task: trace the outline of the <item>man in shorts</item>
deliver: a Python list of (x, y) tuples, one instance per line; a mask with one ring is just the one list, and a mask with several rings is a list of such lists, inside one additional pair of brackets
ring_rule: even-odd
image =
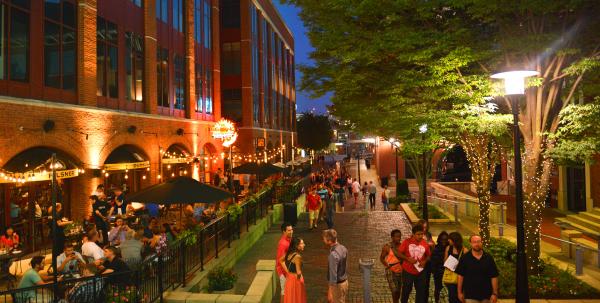
[[(282, 235), (279, 241), (277, 249), (277, 261), (286, 254), (289, 248), (290, 243), (293, 233), (293, 227), (291, 223), (284, 222), (281, 226)], [(285, 299), (283, 298), (284, 294), (286, 278), (286, 274), (285, 270), (279, 262), (276, 262), (276, 270), (279, 277), (280, 282), (281, 294), (281, 303)]]
[(402, 267), (401, 258), (398, 250), (402, 242), (401, 231), (397, 229), (391, 230), (391, 242), (384, 245), (380, 255), (380, 262), (384, 265), (386, 278), (392, 294), (393, 303), (399, 303), (402, 286)]
[(319, 210), (321, 209), (322, 205), (322, 201), (320, 197), (316, 193), (314, 189), (310, 189), (309, 193), (307, 196), (306, 201), (306, 205), (304, 205), (308, 208), (309, 216), (309, 229), (312, 230), (312, 229), (317, 227), (317, 223), (319, 215)]

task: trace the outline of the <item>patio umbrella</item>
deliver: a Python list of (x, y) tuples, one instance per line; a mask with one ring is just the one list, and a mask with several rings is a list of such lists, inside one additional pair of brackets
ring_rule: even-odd
[(165, 182), (148, 187), (126, 197), (126, 201), (130, 202), (151, 203), (168, 205), (175, 204), (202, 203), (215, 203), (232, 198), (233, 194), (228, 191), (209, 185), (199, 182), (191, 177), (181, 176), (169, 180)]
[(236, 174), (250, 174), (262, 176), (267, 176), (282, 172), (286, 169), (274, 165), (269, 163), (263, 163), (259, 164), (251, 162), (249, 162), (233, 168), (232, 172)]

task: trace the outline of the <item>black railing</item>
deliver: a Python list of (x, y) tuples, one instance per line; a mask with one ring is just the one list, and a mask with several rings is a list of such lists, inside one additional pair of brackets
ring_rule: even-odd
[[(148, 257), (130, 272), (77, 279), (59, 281), (56, 294), (52, 283), (28, 288), (13, 289), (0, 292), (0, 302), (51, 302), (55, 299), (64, 299), (68, 302), (88, 302), (82, 299), (78, 301), (69, 301), (67, 294), (74, 288), (84, 283), (97, 285), (89, 286), (89, 291), (92, 295), (92, 302), (162, 302), (162, 292), (184, 286), (190, 277), (198, 270), (202, 271), (207, 263), (214, 258), (219, 258), (220, 253), (231, 245), (232, 241), (239, 238), (242, 233), (249, 231), (251, 225), (255, 225), (259, 219), (264, 218), (272, 206), (274, 199), (278, 202), (290, 202), (281, 197), (275, 197), (273, 186), (245, 199), (241, 206), (241, 214), (233, 215), (228, 213), (213, 220), (206, 225), (191, 232), (173, 242), (159, 253)], [(304, 179), (285, 184), (285, 199), (292, 199), (301, 195)], [(113, 283), (126, 275), (128, 283)], [(30, 301), (25, 300), (26, 296)], [(120, 298), (116, 294), (122, 295)]]

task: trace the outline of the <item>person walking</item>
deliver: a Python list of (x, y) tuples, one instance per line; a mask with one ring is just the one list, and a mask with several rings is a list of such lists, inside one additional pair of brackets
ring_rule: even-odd
[(346, 183), (344, 179), (341, 175), (337, 175), (335, 179), (335, 191), (337, 196), (337, 200), (339, 207), (340, 212), (344, 212), (345, 191), (345, 185)]
[(288, 252), (278, 261), (285, 270), (286, 274), (286, 285), (283, 303), (306, 303), (306, 294), (304, 278), (302, 274), (302, 257), (300, 253), (304, 252), (305, 244), (302, 238), (295, 237), (291, 240)]
[(434, 281), (434, 298), (436, 303), (440, 303), (440, 294), (443, 287), (442, 281), (445, 267), (444, 266), (444, 256), (446, 249), (448, 245), (448, 233), (445, 231), (443, 231), (438, 235), (436, 245), (433, 250), (430, 264)]
[[(468, 249), (463, 246), (463, 239), (462, 235), (458, 232), (451, 232), (448, 236), (448, 245), (444, 252), (444, 262), (446, 262), (450, 256), (458, 262), (461, 258), (463, 254), (467, 253)], [(449, 303), (459, 303), (458, 293), (457, 286), (458, 280), (454, 281), (447, 281), (444, 283), (448, 291)], [(444, 269), (450, 271), (455, 271), (457, 267)]]
[[(430, 252), (432, 252), (436, 244), (433, 240), (432, 236), (428, 228), (428, 223), (426, 220), (420, 219), (417, 224), (422, 226), (423, 230), (423, 239), (425, 240), (429, 247)], [(428, 302), (429, 300), (429, 292), (431, 276), (432, 273), (431, 262), (428, 262), (425, 267), (424, 273), (425, 277), (425, 292), (424, 290), (425, 297), (425, 301)]]
[(391, 230), (391, 242), (384, 245), (380, 255), (380, 262), (385, 266), (385, 275), (392, 294), (393, 303), (397, 303), (399, 302), (402, 286), (402, 264), (399, 249), (402, 242), (401, 231), (397, 229)]
[(361, 186), (359, 182), (355, 179), (353, 179), (352, 188), (352, 192), (354, 200), (354, 204), (353, 208), (355, 209), (357, 205), (360, 192), (361, 192)]
[(387, 185), (384, 185), (382, 192), (381, 199), (383, 205), (384, 211), (388, 211), (389, 209), (389, 198), (390, 192)]
[(370, 181), (368, 188), (369, 197), (370, 209), (371, 211), (375, 210), (375, 204), (376, 198), (377, 188), (373, 181)]
[(495, 262), (492, 256), (483, 250), (482, 238), (478, 235), (472, 235), (469, 240), (471, 245), (471, 250), (462, 256), (455, 272), (458, 274), (458, 297), (461, 302), (470, 303), (496, 303), (498, 298), (498, 270)]
[(326, 192), (323, 196), (325, 197), (324, 200), (326, 216), (325, 218), (328, 229), (332, 229), (334, 225), (335, 203), (334, 195), (331, 189), (331, 185), (330, 183), (326, 183), (326, 184), (322, 189), (322, 191), (326, 191)]
[(425, 268), (430, 258), (431, 254), (428, 243), (423, 238), (423, 225), (415, 224), (412, 228), (412, 236), (402, 242), (400, 249), (400, 256), (403, 260), (402, 267), (403, 267), (402, 278), (402, 286), (401, 303), (407, 303), (411, 292), (414, 286), (416, 293), (415, 303), (426, 303), (427, 294), (425, 293), (426, 289), (425, 282), (426, 278), (425, 273)]
[(306, 203), (305, 206), (308, 210), (309, 214), (309, 230), (312, 230), (313, 228), (317, 228), (317, 224), (319, 216), (319, 210), (320, 210), (322, 206), (322, 202), (319, 196), (319, 195), (316, 194), (314, 189), (310, 189), (306, 199)]
[[(289, 249), (291, 240), (293, 235), (293, 227), (291, 223), (285, 222), (281, 226), (282, 235), (278, 243), (276, 256), (278, 261), (279, 260), (284, 257)], [(277, 261), (276, 268), (277, 274), (279, 278), (281, 291), (281, 295), (280, 302), (284, 302), (284, 298), (286, 281), (286, 272), (283, 266)]]
[(333, 229), (328, 229), (323, 231), (322, 236), (323, 241), (330, 251), (328, 258), (328, 290), (327, 297), (329, 303), (345, 303), (348, 292), (347, 257), (348, 252), (345, 246), (337, 242), (337, 232)]

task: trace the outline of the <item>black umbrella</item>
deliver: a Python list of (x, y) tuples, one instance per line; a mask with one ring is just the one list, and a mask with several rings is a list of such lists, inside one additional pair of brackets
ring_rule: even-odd
[(282, 172), (286, 169), (274, 165), (269, 163), (263, 163), (259, 164), (251, 162), (249, 162), (233, 168), (232, 172), (236, 174), (252, 174), (262, 176), (267, 176)]
[(209, 185), (201, 183), (191, 177), (181, 176), (169, 180), (165, 182), (148, 187), (142, 190), (127, 196), (126, 201), (130, 202), (151, 203), (168, 205), (173, 204), (202, 203), (215, 203), (232, 198), (233, 194), (228, 191)]

